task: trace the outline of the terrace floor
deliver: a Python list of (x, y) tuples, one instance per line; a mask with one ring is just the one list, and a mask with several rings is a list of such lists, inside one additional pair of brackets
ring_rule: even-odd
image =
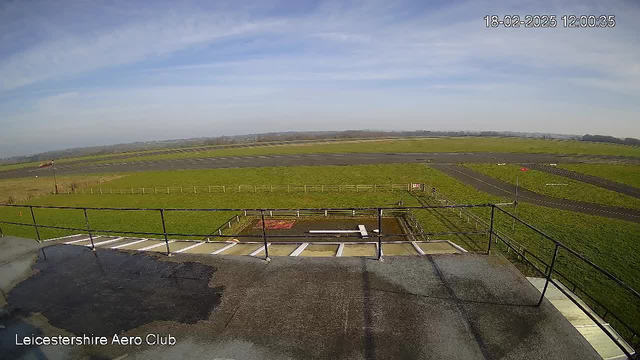
[[(394, 358), (447, 359), (600, 359), (597, 353), (548, 300), (539, 307), (534, 306), (540, 296), (538, 291), (511, 263), (499, 256), (464, 254), (388, 257), (383, 261), (354, 257), (275, 257), (270, 262), (247, 256), (212, 256), (196, 254), (177, 254), (172, 257), (145, 251), (124, 251), (100, 248), (95, 252), (84, 246), (55, 244), (40, 251), (27, 279), (19, 282), (8, 292), (7, 316), (0, 318), (0, 352), (11, 358), (25, 357), (58, 358), (117, 357), (127, 355), (127, 359), (223, 358), (246, 359), (389, 359)], [(81, 334), (143, 336), (152, 333), (175, 336), (177, 343), (173, 346), (151, 346), (15, 347), (15, 334), (44, 334)], [(14, 274), (20, 281), (26, 276), (21, 269)], [(13, 262), (1, 256), (3, 267)], [(25, 256), (35, 257), (35, 250)], [(2, 242), (19, 240), (3, 238)]]

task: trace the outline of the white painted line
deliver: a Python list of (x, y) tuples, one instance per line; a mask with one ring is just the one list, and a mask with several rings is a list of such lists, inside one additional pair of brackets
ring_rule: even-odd
[(236, 243), (232, 243), (211, 253), (213, 255), (219, 254), (224, 251), (225, 251), (234, 246), (238, 244)]
[(299, 256), (302, 251), (310, 244), (308, 243), (304, 243), (302, 244), (292, 252), (289, 256)]
[(358, 225), (360, 232), (363, 238), (368, 238), (368, 234), (365, 226), (363, 225)]
[[(104, 244), (112, 243), (120, 240), (124, 238), (122, 237), (117, 237), (119, 238), (104, 241), (96, 243), (94, 241), (94, 246), (98, 246)], [(91, 247), (91, 244), (87, 245), (84, 246)]]
[(44, 240), (43, 242), (46, 242), (58, 240), (69, 238), (76, 236), (80, 236), (83, 234), (75, 234), (73, 235), (69, 235), (61, 237), (53, 238)]
[(361, 233), (361, 230), (309, 230), (309, 233), (324, 234), (338, 234), (357, 233)]
[(340, 243), (340, 244), (337, 251), (336, 256), (337, 257), (341, 257), (342, 255), (345, 244), (344, 243)]
[[(255, 256), (264, 251), (265, 247), (266, 246), (263, 246), (261, 247), (250, 254), (248, 255), (251, 256)], [(267, 248), (272, 244), (270, 243), (268, 243), (267, 246)]]
[(424, 251), (419, 247), (417, 243), (412, 241), (411, 243), (417, 252), (421, 255), (425, 255)]
[[(90, 237), (88, 237), (83, 239), (71, 241), (67, 242), (64, 243), (66, 244), (72, 244), (88, 240), (90, 240)], [(93, 238), (95, 239), (99, 237), (99, 236), (95, 237)]]
[(206, 242), (199, 242), (195, 244), (184, 248), (179, 250), (175, 251), (175, 253), (181, 253), (189, 250), (204, 244)]
[(464, 253), (465, 253), (469, 252), (460, 246), (448, 240), (445, 241), (447, 242), (454, 247), (460, 251)]
[(148, 240), (146, 239), (141, 239), (129, 243), (118, 245), (110, 248), (113, 249), (117, 249), (128, 246), (140, 243)]
[(170, 244), (176, 241), (174, 240), (173, 240), (166, 242), (161, 241), (159, 242), (161, 243), (148, 246), (137, 250), (140, 251), (144, 251), (159, 247), (168, 244), (166, 243)]

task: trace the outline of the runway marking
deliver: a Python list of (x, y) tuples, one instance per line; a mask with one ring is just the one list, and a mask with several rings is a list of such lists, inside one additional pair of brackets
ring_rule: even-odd
[(309, 244), (310, 243), (302, 243), (299, 247), (294, 250), (289, 256), (293, 256), (296, 257), (300, 255)]
[(82, 234), (76, 234), (72, 235), (69, 235), (61, 237), (54, 238), (43, 240), (43, 242), (47, 242), (52, 241), (64, 239), (76, 236), (80, 236)]
[[(72, 244), (88, 240), (90, 240), (90, 237), (88, 237), (83, 239), (71, 241), (67, 242), (64, 243), (66, 244)], [(99, 238), (99, 236), (95, 237), (94, 236), (94, 240), (96, 238)]]
[[(94, 246), (98, 246), (101, 245), (115, 242), (120, 240), (124, 238), (122, 237), (117, 237), (119, 238), (104, 241), (96, 243), (94, 241)], [(91, 244), (87, 245), (84, 246), (91, 247)]]
[(210, 254), (214, 255), (222, 253), (224, 251), (225, 251), (234, 246), (238, 244), (236, 243), (232, 243), (211, 253)]
[[(255, 256), (260, 253), (264, 251), (265, 247), (266, 246), (262, 246), (250, 254), (248, 255), (251, 256)], [(270, 243), (268, 243), (267, 246), (267, 248), (272, 244)]]
[(158, 244), (153, 245), (139, 249), (137, 250), (140, 251), (145, 251), (162, 246), (168, 244), (166, 243), (170, 244), (174, 242), (175, 242), (175, 240), (171, 240), (167, 242), (161, 242)]
[(342, 256), (345, 244), (344, 243), (340, 243), (340, 244), (337, 251), (336, 256), (336, 257), (340, 257)]
[(138, 240), (124, 244), (118, 245), (110, 248), (113, 249), (117, 249), (128, 246), (137, 244), (149, 240), (147, 239), (142, 239)]
[(197, 247), (204, 244), (206, 242), (199, 242), (195, 244), (179, 250), (175, 251), (177, 253), (181, 253)]

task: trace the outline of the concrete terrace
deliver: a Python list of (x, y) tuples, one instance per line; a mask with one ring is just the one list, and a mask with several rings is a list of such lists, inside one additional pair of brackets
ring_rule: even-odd
[[(2, 256), (2, 272), (17, 279), (8, 293), (7, 316), (3, 317), (0, 341), (2, 352), (12, 358), (35, 356), (49, 358), (126, 357), (137, 359), (214, 358), (254, 359), (375, 359), (408, 358), (435, 359), (600, 359), (598, 355), (574, 327), (546, 300), (541, 307), (534, 307), (540, 293), (513, 265), (499, 256), (460, 254), (388, 257), (382, 262), (366, 258), (348, 257), (315, 258), (307, 257), (276, 257), (270, 262), (246, 256), (214, 256), (194, 254), (177, 254), (171, 258), (152, 252), (136, 252), (97, 248), (96, 253), (83, 246), (55, 244), (39, 252), (32, 270), (12, 266), (13, 259)], [(17, 348), (13, 346), (15, 333), (42, 334), (91, 334), (144, 336), (149, 333), (172, 334), (178, 343), (171, 347), (132, 347), (106, 346)], [(36, 259), (34, 248), (19, 252), (19, 259)], [(3, 244), (17, 244), (24, 239), (2, 238)]]

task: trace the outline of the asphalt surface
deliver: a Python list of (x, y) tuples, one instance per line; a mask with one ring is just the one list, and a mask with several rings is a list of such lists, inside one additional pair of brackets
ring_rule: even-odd
[[(80, 164), (66, 164), (56, 165), (56, 174), (71, 174), (144, 171), (155, 170), (177, 170), (262, 167), (315, 165), (349, 165), (395, 163), (487, 163), (498, 162), (521, 163), (572, 163), (589, 161), (594, 159), (605, 160), (618, 160), (637, 161), (637, 158), (626, 158), (614, 156), (570, 155), (545, 154), (507, 153), (501, 154), (489, 153), (346, 153), (344, 154), (311, 154), (289, 155), (267, 155), (232, 157), (193, 158), (97, 164), (84, 163)], [(51, 168), (34, 168), (26, 169), (19, 169), (0, 171), (0, 178), (13, 178), (37, 176), (52, 176)]]
[(550, 174), (557, 175), (576, 180), (600, 187), (609, 190), (615, 191), (633, 197), (640, 198), (640, 189), (635, 187), (594, 176), (547, 165), (539, 164), (533, 164), (528, 166), (533, 169), (545, 172)]
[[(100, 249), (95, 253), (86, 247), (54, 245), (45, 249), (47, 260), (40, 256), (30, 277), (16, 285), (9, 294), (11, 315), (0, 318), (0, 345), (3, 358), (109, 358), (124, 357), (133, 359), (220, 358), (247, 359), (567, 359), (599, 359), (598, 355), (572, 325), (547, 301), (536, 307), (540, 294), (514, 266), (502, 257), (470, 254), (405, 257), (387, 257), (384, 261), (350, 258), (276, 258), (269, 262), (247, 257), (227, 257), (179, 254), (170, 258), (155, 254)], [(177, 340), (175, 345), (107, 346), (15, 346), (15, 335), (90, 335), (91, 331), (114, 332), (121, 336), (171, 335)]]
[[(521, 188), (518, 191), (518, 201), (548, 207), (617, 219), (640, 223), (640, 210), (607, 206), (596, 204), (556, 198), (543, 195)], [(446, 174), (451, 176), (460, 181), (473, 186), (478, 189), (493, 195), (507, 197), (515, 200), (515, 186), (510, 184), (462, 166), (455, 165), (435, 164), (431, 166)]]

